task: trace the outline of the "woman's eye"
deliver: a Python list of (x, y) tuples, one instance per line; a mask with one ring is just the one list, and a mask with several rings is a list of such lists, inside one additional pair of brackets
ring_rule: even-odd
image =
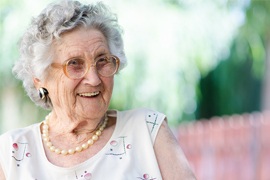
[(105, 57), (100, 57), (100, 59), (99, 57), (97, 61), (100, 62), (106, 62), (107, 60), (107, 58)]
[(103, 63), (107, 63), (107, 59), (106, 58), (102, 58), (98, 60), (100, 61), (98, 62)]
[(107, 64), (108, 63), (109, 63), (107, 58), (105, 57), (101, 57), (103, 58), (99, 58), (97, 61), (97, 65), (99, 66), (103, 66)]
[(84, 64), (84, 61), (80, 59), (73, 59), (69, 61), (68, 61), (67, 65), (70, 66), (79, 66)]

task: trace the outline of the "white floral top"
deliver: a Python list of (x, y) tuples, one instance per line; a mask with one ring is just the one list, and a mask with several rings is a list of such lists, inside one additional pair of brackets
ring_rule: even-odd
[(158, 112), (146, 109), (137, 109), (128, 111), (117, 111), (117, 120), (115, 129), (112, 136), (105, 146), (96, 155), (82, 163), (73, 167), (68, 168), (64, 168), (53, 165), (47, 160), (42, 143), (40, 128), (41, 123), (35, 124), (25, 128), (10, 131), (0, 136), (0, 162), (7, 180), (17, 180), (21, 179), (26, 180), (108, 180), (162, 180), (154, 151), (153, 146), (158, 130), (164, 119), (165, 115)]

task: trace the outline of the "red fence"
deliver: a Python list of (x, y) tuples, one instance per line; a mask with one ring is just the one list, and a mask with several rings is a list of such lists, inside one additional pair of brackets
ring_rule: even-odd
[(178, 132), (178, 140), (190, 163), (196, 175), (198, 180), (266, 180), (270, 180), (270, 112), (266, 112), (262, 113), (258, 113), (239, 115), (224, 117), (216, 117), (209, 120), (202, 120), (180, 126)]

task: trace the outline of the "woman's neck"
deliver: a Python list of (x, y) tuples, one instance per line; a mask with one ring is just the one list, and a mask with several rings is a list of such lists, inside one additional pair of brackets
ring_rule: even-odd
[(81, 116), (68, 115), (64, 113), (58, 114), (54, 112), (52, 112), (49, 119), (50, 133), (54, 136), (74, 136), (82, 137), (86, 136), (87, 137), (95, 131), (102, 121), (103, 119), (104, 121), (104, 116), (102, 117), (93, 119), (89, 118), (79, 117)]

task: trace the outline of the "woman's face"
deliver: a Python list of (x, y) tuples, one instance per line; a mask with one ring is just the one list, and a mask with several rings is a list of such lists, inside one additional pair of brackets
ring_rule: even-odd
[[(75, 80), (67, 77), (62, 68), (53, 68), (49, 68), (49, 73), (44, 86), (48, 90), (50, 99), (51, 99), (53, 105), (53, 109), (58, 112), (64, 111), (70, 115), (74, 115), (86, 118), (99, 118), (104, 115), (104, 114), (108, 108), (112, 93), (114, 83), (113, 76), (109, 77), (104, 77), (99, 75), (94, 67), (91, 67), (84, 77)], [(64, 34), (59, 41), (54, 44), (54, 57), (53, 63), (57, 63), (62, 64), (67, 60), (79, 58), (84, 60), (91, 64), (94, 64), (96, 58), (102, 55), (110, 54), (109, 48), (105, 36), (99, 31), (94, 29), (80, 28)]]

